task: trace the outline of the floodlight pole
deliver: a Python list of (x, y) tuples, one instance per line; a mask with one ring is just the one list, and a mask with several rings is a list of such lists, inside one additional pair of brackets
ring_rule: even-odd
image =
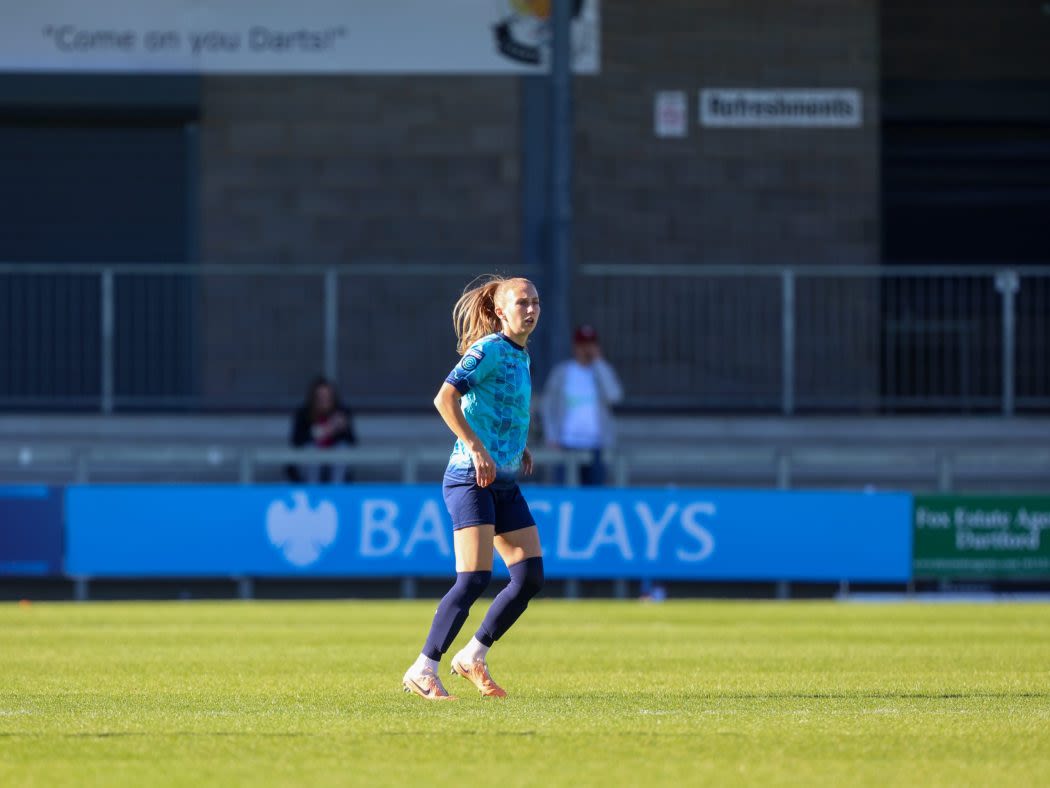
[(552, 366), (569, 355), (570, 320), (572, 299), (572, 274), (571, 235), (573, 214), (572, 197), (573, 137), (571, 47), (572, 0), (553, 0), (551, 7), (552, 36), (550, 82), (550, 194), (549, 209), (550, 231), (550, 251), (548, 262), (547, 292), (541, 295), (547, 307), (549, 361)]

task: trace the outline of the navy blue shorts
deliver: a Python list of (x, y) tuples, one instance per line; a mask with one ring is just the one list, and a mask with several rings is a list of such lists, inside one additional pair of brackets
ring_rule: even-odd
[(454, 530), (486, 524), (494, 524), (496, 534), (502, 534), (536, 525), (534, 519), (517, 483), (494, 483), (486, 488), (479, 487), (474, 479), (466, 480), (447, 475), (443, 479), (443, 497), (452, 519)]

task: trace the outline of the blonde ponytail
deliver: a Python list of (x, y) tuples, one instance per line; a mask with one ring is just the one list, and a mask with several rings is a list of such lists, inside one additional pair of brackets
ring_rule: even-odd
[(477, 341), (483, 337), (501, 330), (502, 324), (495, 311), (495, 299), (502, 286), (510, 280), (497, 275), (481, 276), (468, 284), (453, 308), (452, 317), (457, 339), (457, 353), (463, 355)]
[(531, 285), (528, 279), (520, 277), (507, 278), (497, 275), (482, 275), (468, 284), (453, 308), (452, 317), (457, 339), (457, 351), (461, 356), (476, 342), (487, 335), (501, 331), (503, 323), (496, 313), (496, 301), (502, 291), (512, 284), (521, 282)]

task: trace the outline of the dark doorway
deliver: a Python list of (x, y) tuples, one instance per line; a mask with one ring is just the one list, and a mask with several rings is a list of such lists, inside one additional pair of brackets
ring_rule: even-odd
[[(940, 264), (1008, 269), (1050, 263), (1050, 126), (1034, 123), (923, 122), (899, 120), (884, 123), (882, 156), (883, 260), (889, 267)], [(946, 277), (890, 277), (883, 281), (883, 400), (889, 410), (924, 408), (970, 411), (998, 410), (1002, 403), (1003, 300), (993, 273), (969, 274)], [(1022, 276), (1016, 302), (1016, 378), (1018, 406), (1043, 407), (1050, 402), (1050, 366), (1045, 359), (1048, 348), (1046, 304), (1050, 301), (1050, 277)]]
[(1050, 126), (1021, 125), (895, 122), (883, 126), (883, 259), (888, 263), (976, 263), (996, 265), (1050, 263)]

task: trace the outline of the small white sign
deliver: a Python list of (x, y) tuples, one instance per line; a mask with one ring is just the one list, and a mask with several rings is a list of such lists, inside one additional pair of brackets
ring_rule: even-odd
[(677, 138), (686, 137), (688, 130), (688, 105), (687, 94), (683, 91), (658, 91), (655, 96), (654, 107), (654, 131), (656, 136), (660, 138)]
[(862, 126), (862, 96), (858, 89), (772, 89), (766, 90), (712, 88), (700, 90), (699, 122), (704, 127), (844, 127), (855, 128)]

